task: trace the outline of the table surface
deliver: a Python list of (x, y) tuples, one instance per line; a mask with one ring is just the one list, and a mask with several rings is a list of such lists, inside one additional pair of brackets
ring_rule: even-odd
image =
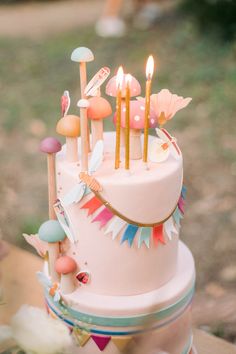
[[(23, 304), (28, 304), (34, 306), (43, 307), (44, 305), (42, 288), (36, 278), (35, 273), (42, 268), (42, 259), (28, 252), (15, 247), (11, 245), (9, 254), (0, 264), (1, 280), (4, 290), (4, 305), (1, 306), (0, 317), (0, 324), (7, 323), (11, 317), (19, 308)], [(236, 354), (236, 347), (229, 343), (221, 339), (215, 337), (195, 328), (194, 333), (194, 341), (198, 354)]]

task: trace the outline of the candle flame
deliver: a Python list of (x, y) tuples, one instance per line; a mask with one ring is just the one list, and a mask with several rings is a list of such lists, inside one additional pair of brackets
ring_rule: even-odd
[(132, 80), (132, 76), (130, 74), (126, 74), (125, 76), (125, 80), (126, 86), (130, 86)]
[(116, 78), (116, 84), (117, 88), (121, 89), (123, 81), (124, 76), (124, 72), (122, 66), (120, 66), (117, 73)]
[(151, 80), (150, 79), (152, 78), (154, 70), (154, 59), (152, 55), (150, 55), (147, 61), (146, 68), (146, 75), (147, 79)]

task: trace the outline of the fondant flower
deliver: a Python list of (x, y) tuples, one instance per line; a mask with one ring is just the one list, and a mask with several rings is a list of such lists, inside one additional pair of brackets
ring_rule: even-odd
[[(173, 94), (167, 89), (163, 89), (157, 94), (152, 94), (151, 97), (151, 107), (155, 113), (157, 120), (160, 125), (164, 125), (168, 120), (172, 119), (175, 114), (180, 110), (184, 108), (189, 104), (192, 99), (193, 98), (184, 98), (175, 94)], [(146, 100), (143, 98), (138, 98), (141, 100)]]
[(4, 326), (2, 329), (0, 326), (0, 331), (4, 330), (4, 339), (11, 338), (16, 342), (19, 347), (28, 353), (41, 354), (50, 354), (63, 353), (71, 348), (72, 342), (69, 329), (59, 320), (54, 319), (48, 316), (46, 312), (42, 309), (26, 305), (23, 305), (13, 317), (9, 327)]
[(38, 235), (37, 234), (35, 235), (32, 234), (30, 235), (24, 233), (23, 236), (28, 244), (29, 244), (33, 247), (34, 247), (37, 252), (41, 257), (45, 257), (48, 249), (47, 244), (46, 242), (40, 240)]

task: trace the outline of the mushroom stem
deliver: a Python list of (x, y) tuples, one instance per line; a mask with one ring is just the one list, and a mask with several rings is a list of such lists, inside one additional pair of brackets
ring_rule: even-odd
[(87, 108), (84, 108), (84, 107), (80, 109), (81, 123), (81, 163), (82, 171), (88, 171), (88, 129), (87, 112)]
[(72, 274), (70, 273), (66, 274), (61, 274), (61, 276), (60, 287), (63, 294), (68, 294), (72, 293), (75, 289), (75, 286), (72, 278)]
[(55, 263), (59, 255), (59, 243), (57, 242), (53, 242), (55, 243), (48, 243), (48, 255), (49, 273), (53, 281), (59, 281), (59, 276), (57, 272), (55, 270)]
[(135, 160), (137, 160), (142, 158), (142, 154), (141, 137), (141, 130), (137, 129), (130, 129), (130, 159)]
[[(80, 81), (81, 95), (81, 99), (82, 99), (86, 98), (85, 94), (85, 90), (87, 83), (87, 78), (86, 63), (84, 62), (80, 62)], [(91, 150), (90, 141), (90, 131), (88, 121), (87, 122), (87, 144), (88, 152), (92, 151)]]
[(48, 153), (47, 156), (48, 176), (48, 201), (49, 219), (57, 220), (55, 219), (57, 219), (53, 206), (57, 198), (56, 196), (56, 192), (55, 165), (55, 154), (53, 153)]
[(95, 120), (91, 120), (92, 139), (92, 147), (94, 148), (98, 140), (103, 140), (103, 122), (101, 118), (101, 120), (97, 120), (93, 119)]
[(78, 161), (78, 147), (77, 138), (75, 137), (66, 137), (66, 160), (69, 162), (74, 162)]

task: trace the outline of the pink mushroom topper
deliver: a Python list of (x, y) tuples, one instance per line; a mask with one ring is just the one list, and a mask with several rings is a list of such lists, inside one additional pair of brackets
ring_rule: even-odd
[[(142, 129), (144, 129), (145, 113), (145, 103), (137, 100), (132, 100), (134, 101), (130, 101), (130, 158), (134, 160), (135, 159), (142, 159), (141, 133)], [(151, 109), (150, 111), (149, 128), (157, 128), (157, 122), (155, 112)], [(121, 122), (121, 127), (125, 128), (125, 104), (122, 105)], [(116, 125), (116, 113), (114, 116), (114, 122)]]
[[(131, 77), (129, 86), (130, 88), (130, 97), (135, 97), (140, 95), (141, 93), (141, 87), (138, 81), (134, 76), (130, 75)], [(106, 93), (108, 96), (115, 97), (117, 96), (117, 81), (116, 83), (117, 76), (113, 76), (108, 82), (106, 86)], [(121, 91), (122, 101), (125, 101), (126, 91), (126, 75), (124, 75), (121, 87)], [(121, 125), (121, 145), (124, 146), (125, 144), (125, 130), (124, 125)], [(130, 152), (130, 157), (132, 160), (132, 152)]]
[(75, 290), (75, 286), (73, 278), (73, 274), (76, 270), (77, 269), (77, 265), (73, 258), (72, 258), (68, 256), (61, 256), (56, 260), (55, 267), (56, 272), (61, 275), (60, 287), (62, 292), (62, 293), (67, 294), (71, 293)]
[[(116, 76), (113, 76), (108, 82), (106, 86), (106, 93), (107, 95), (112, 97), (116, 97), (117, 93), (117, 89)], [(133, 76), (131, 76), (130, 87), (130, 97), (135, 97), (141, 94), (141, 87), (137, 79)], [(121, 87), (122, 98), (125, 98), (126, 92), (126, 75), (124, 75), (123, 81)]]

